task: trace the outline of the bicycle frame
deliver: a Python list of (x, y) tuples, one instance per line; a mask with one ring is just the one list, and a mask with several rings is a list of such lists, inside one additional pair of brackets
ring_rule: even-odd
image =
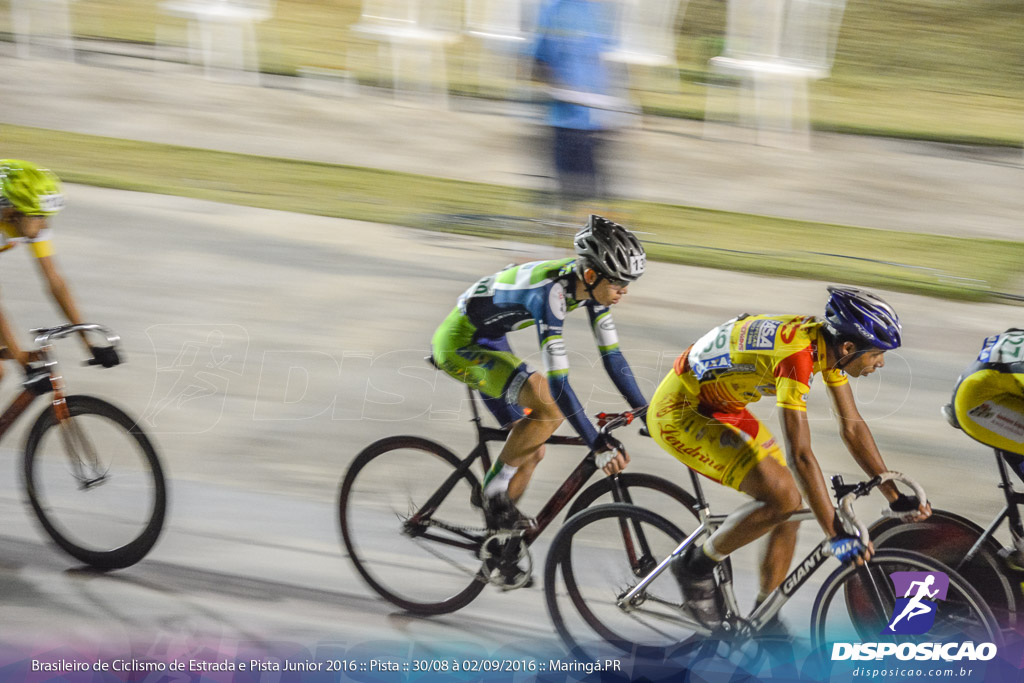
[[(824, 540), (793, 569), (780, 586), (774, 590), (762, 604), (750, 614), (747, 620), (756, 632), (776, 615), (795, 592), (800, 589), (824, 562), (828, 555), (828, 541)], [(727, 515), (710, 515), (705, 507), (700, 512), (702, 520), (700, 525), (648, 574), (635, 586), (618, 600), (618, 605), (628, 611), (632, 603), (683, 551), (704, 534), (711, 535), (727, 520)], [(715, 570), (719, 572), (719, 581), (729, 612), (739, 616), (740, 611), (731, 586), (732, 581), (731, 566), (727, 563), (723, 563)], [(802, 509), (791, 516), (789, 521), (805, 522), (816, 519), (810, 509)], [(698, 489), (698, 496), (703, 500), (702, 492)]]
[[(439, 488), (406, 523), (409, 528), (427, 520), (477, 459), (481, 460), (485, 474), (493, 464), (486, 444), (492, 442), (505, 442), (510, 430), (490, 427), (483, 425), (475, 393), (471, 388), (467, 388), (478, 440), (477, 444)], [(598, 469), (591, 449), (534, 518), (537, 523), (523, 533), (522, 539), (528, 546), (543, 532), (572, 499), (579, 492)], [(463, 532), (462, 536), (475, 542), (469, 544), (424, 533), (420, 535), (441, 543), (474, 550), (481, 539)], [(578, 437), (552, 435), (545, 443), (553, 445), (582, 445), (582, 440)], [(616, 478), (613, 494), (615, 501), (630, 503), (628, 492), (618, 486)]]
[[(756, 632), (770, 622), (788, 601), (830, 557), (829, 542), (826, 538), (813, 549), (788, 575), (785, 579), (745, 620), (752, 630)], [(637, 598), (682, 552), (704, 534), (711, 535), (724, 523), (728, 515), (711, 515), (698, 476), (692, 469), (690, 473), (696, 498), (701, 506), (697, 512), (702, 523), (634, 587), (618, 599), (617, 605), (628, 612)], [(736, 616), (741, 614), (732, 586), (731, 562), (723, 561), (716, 569), (728, 612)], [(813, 511), (804, 508), (791, 515), (788, 521), (801, 522), (816, 520)], [(862, 567), (876, 595), (881, 592), (872, 574)], [(696, 629), (705, 629), (700, 623), (690, 622)]]
[(40, 328), (31, 330), (37, 335), (35, 341), (39, 346), (37, 352), (47, 373), (40, 372), (26, 381), (23, 389), (0, 416), (0, 440), (8, 430), (28, 409), (37, 397), (52, 393), (52, 403), (59, 422), (64, 422), (69, 416), (64, 392), (65, 384), (62, 376), (56, 370), (58, 365), (56, 360), (51, 359), (50, 354), (52, 347), (51, 341), (62, 338), (74, 333), (88, 331), (98, 331), (105, 335), (109, 343), (116, 343), (120, 339), (106, 328), (96, 324), (83, 324), (75, 325), (69, 324), (51, 328)]
[(1012, 533), (1019, 537), (1024, 537), (1024, 526), (1018, 505), (1024, 503), (1024, 493), (1015, 490), (1010, 479), (1004, 452), (998, 449), (994, 449), (996, 460), (1001, 482), (998, 487), (1004, 491), (1006, 504), (989, 525), (963, 558), (961, 566), (969, 564), (988, 540), (993, 537), (995, 530), (1007, 519)]
[[(30, 389), (26, 388), (17, 396), (0, 416), (0, 439), (4, 435), (13, 424), (16, 421), (24, 414), (39, 395)], [(61, 393), (58, 398), (63, 402), (63, 396)], [(55, 396), (55, 407), (58, 396)]]

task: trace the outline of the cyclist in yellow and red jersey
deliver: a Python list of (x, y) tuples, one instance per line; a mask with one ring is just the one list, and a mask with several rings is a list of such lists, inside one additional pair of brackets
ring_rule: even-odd
[[(50, 219), (63, 208), (64, 202), (59, 181), (56, 175), (27, 161), (0, 158), (0, 253), (23, 243), (30, 248), (53, 298), (72, 324), (81, 324), (82, 320), (72, 296), (53, 258), (53, 252)], [(5, 316), (0, 310), (0, 358), (13, 358), (25, 367), (32, 359), (29, 353), (23, 351)], [(83, 342), (98, 363), (110, 368), (120, 362), (113, 347), (91, 347), (83, 336)], [(4, 372), (0, 364), (0, 379)]]
[[(785, 579), (795, 548), (797, 523), (786, 523), (805, 498), (831, 542), (833, 552), (840, 560), (863, 562), (873, 551), (845, 532), (839, 521), (810, 443), (806, 401), (813, 375), (821, 374), (832, 399), (844, 443), (863, 470), (873, 477), (887, 470), (868, 427), (858, 410), (847, 378), (865, 376), (884, 366), (884, 352), (900, 347), (902, 330), (897, 314), (881, 298), (857, 289), (830, 287), (824, 320), (794, 315), (742, 315), (710, 331), (682, 353), (655, 393), (647, 413), (648, 429), (661, 447), (699, 474), (749, 495), (754, 500), (740, 507), (702, 544), (691, 545), (672, 565), (686, 599), (685, 609), (709, 627), (721, 621), (723, 607), (713, 574), (715, 565), (739, 548), (769, 533), (761, 564), (759, 603)], [(786, 447), (785, 453), (767, 427), (746, 408), (764, 396), (774, 396), (780, 411)], [(881, 486), (893, 509), (911, 519), (924, 519), (931, 511), (889, 484)]]

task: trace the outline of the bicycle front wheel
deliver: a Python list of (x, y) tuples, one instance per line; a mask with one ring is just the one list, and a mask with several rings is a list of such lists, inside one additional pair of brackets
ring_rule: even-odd
[(31, 429), (25, 446), (23, 475), (29, 501), (42, 527), (59, 547), (78, 560), (102, 570), (118, 569), (135, 564), (145, 556), (157, 541), (163, 525), (166, 509), (166, 487), (163, 472), (153, 445), (135, 421), (120, 409), (100, 399), (87, 396), (68, 396), (66, 401), (69, 417), (61, 421), (52, 406), (41, 414)]
[[(883, 549), (876, 552), (868, 563), (861, 567), (851, 564), (844, 565), (827, 578), (817, 596), (812, 610), (811, 623), (812, 646), (815, 650), (828, 654), (835, 642), (894, 642), (898, 643), (964, 641), (1001, 643), (1001, 631), (997, 621), (979, 593), (958, 573), (928, 557), (915, 552), (892, 549)], [(935, 601), (934, 618), (930, 626), (920, 633), (886, 634), (887, 627), (902, 614), (896, 612), (897, 600), (906, 596), (897, 593), (891, 575), (897, 572), (919, 572), (918, 579), (945, 574), (949, 582), (945, 599)], [(928, 615), (914, 617), (922, 620), (920, 626), (927, 626)], [(914, 632), (920, 628), (909, 628), (906, 621), (903, 626)]]
[(571, 518), (557, 534), (549, 551), (545, 567), (545, 591), (548, 608), (557, 631), (568, 647), (590, 656), (630, 653), (646, 656), (660, 656), (669, 648), (699, 632), (700, 628), (681, 611), (682, 597), (678, 583), (667, 568), (627, 605), (621, 599), (672, 552), (686, 536), (677, 526), (659, 515), (633, 505), (609, 504), (587, 508)]
[(990, 535), (969, 562), (965, 561), (966, 556), (985, 532), (982, 528), (964, 517), (945, 510), (933, 509), (931, 516), (922, 522), (906, 523), (893, 519), (878, 520), (868, 531), (875, 548), (911, 550), (926, 555), (955, 570), (979, 592), (1003, 628), (1012, 628), (1018, 624), (1019, 603), (1017, 582), (1011, 579), (999, 554), (1001, 547)]
[(484, 527), (482, 512), (470, 502), (479, 491), (479, 481), (468, 469), (460, 473), (457, 469), (462, 461), (441, 445), (418, 437), (400, 436), (382, 439), (370, 445), (356, 457), (342, 482), (339, 501), (339, 521), (345, 547), (356, 569), (373, 590), (393, 604), (416, 614), (438, 614), (452, 612), (471, 602), (486, 585), (480, 574), (481, 563), (476, 554), (483, 539)]

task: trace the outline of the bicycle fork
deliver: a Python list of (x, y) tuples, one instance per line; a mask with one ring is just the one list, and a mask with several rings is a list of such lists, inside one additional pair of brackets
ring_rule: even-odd
[(63, 391), (65, 387), (62, 376), (58, 374), (51, 374), (50, 379), (54, 395), (52, 404), (58, 427), (71, 470), (81, 489), (89, 489), (103, 483), (107, 477), (107, 473), (101, 470), (100, 461), (95, 448), (82, 429), (78, 421), (72, 418)]

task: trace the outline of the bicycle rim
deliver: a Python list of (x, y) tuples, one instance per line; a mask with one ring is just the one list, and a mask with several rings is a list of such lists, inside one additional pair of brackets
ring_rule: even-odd
[[(683, 531), (661, 516), (635, 506), (612, 504), (592, 507), (578, 513), (561, 529), (551, 545), (545, 568), (545, 590), (548, 607), (557, 631), (569, 648), (593, 657), (618, 656), (627, 653), (643, 656), (663, 656), (665, 652), (696, 633), (694, 625), (681, 611), (682, 598), (679, 586), (669, 570), (664, 571), (651, 583), (629, 611), (618, 605), (619, 598), (638, 583), (686, 537)], [(650, 548), (646, 557), (642, 547)]]
[[(1002, 643), (1001, 633), (997, 620), (976, 590), (958, 573), (921, 554), (908, 551), (885, 549), (877, 552), (866, 567), (844, 566), (835, 571), (825, 582), (816, 599), (812, 612), (812, 645), (815, 650), (828, 654), (835, 642), (894, 642), (899, 643), (968, 641)], [(884, 630), (895, 617), (897, 595), (890, 575), (895, 572), (945, 573), (949, 579), (949, 586), (945, 600), (936, 601), (934, 623), (922, 634), (883, 634)]]
[[(373, 590), (390, 602), (408, 611), (421, 614), (437, 614), (455, 611), (472, 601), (485, 585), (479, 575), (481, 564), (473, 549), (452, 545), (447, 542), (469, 545), (478, 544), (484, 527), (481, 511), (471, 505), (471, 496), (480, 483), (472, 473), (466, 471), (431, 513), (421, 508), (454, 472), (460, 461), (454, 454), (436, 443), (413, 437), (392, 437), (374, 443), (357, 456), (342, 483), (339, 501), (339, 519), (344, 545), (356, 569)], [(409, 523), (426, 512), (417, 525)]]
[(166, 489), (162, 470), (152, 444), (131, 418), (118, 408), (102, 400), (86, 396), (71, 396), (66, 398), (70, 419), (59, 423), (52, 407), (42, 413), (32, 428), (26, 444), (23, 474), (30, 503), (43, 528), (59, 547), (77, 559), (100, 569), (116, 569), (132, 565), (144, 557), (156, 542), (162, 528), (166, 507)]

